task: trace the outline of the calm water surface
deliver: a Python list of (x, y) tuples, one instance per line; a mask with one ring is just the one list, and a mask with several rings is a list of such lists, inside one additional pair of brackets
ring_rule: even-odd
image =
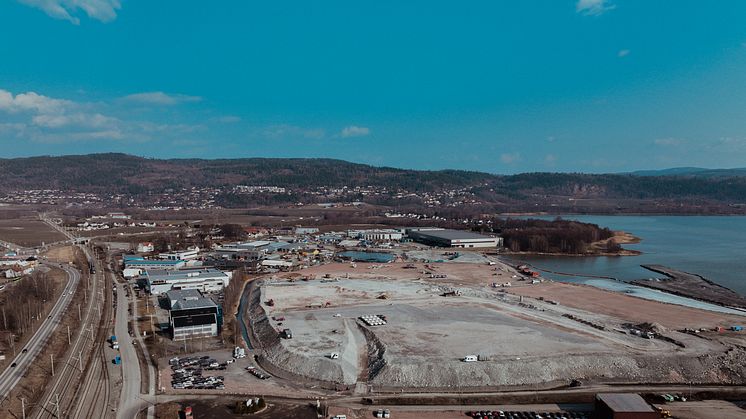
[(339, 253), (339, 256), (352, 259), (352, 261), (369, 262), (386, 263), (394, 260), (394, 255), (387, 253), (371, 252), (349, 251)]
[[(607, 276), (626, 281), (660, 276), (642, 268), (640, 264), (658, 264), (701, 275), (746, 296), (746, 217), (742, 216), (580, 216), (568, 215), (563, 218), (593, 223), (616, 230), (623, 230), (643, 239), (640, 244), (623, 246), (643, 252), (641, 256), (607, 257), (579, 257), (529, 256), (514, 258), (526, 261), (544, 269), (573, 273)], [(587, 282), (586, 279), (546, 274), (550, 278), (572, 282)], [(550, 219), (555, 217), (534, 217)]]

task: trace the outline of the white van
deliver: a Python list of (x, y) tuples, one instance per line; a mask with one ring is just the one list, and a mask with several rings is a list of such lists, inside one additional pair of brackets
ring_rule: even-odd
[(475, 355), (467, 355), (462, 359), (464, 363), (465, 362), (474, 362), (478, 361), (478, 357)]

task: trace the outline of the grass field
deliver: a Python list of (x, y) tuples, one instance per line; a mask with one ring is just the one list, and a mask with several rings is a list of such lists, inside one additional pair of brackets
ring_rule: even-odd
[(10, 242), (22, 246), (37, 246), (43, 243), (50, 243), (60, 241), (66, 239), (63, 235), (54, 230), (43, 222), (37, 219), (27, 218), (21, 218), (19, 219), (10, 219), (0, 220), (0, 240)]

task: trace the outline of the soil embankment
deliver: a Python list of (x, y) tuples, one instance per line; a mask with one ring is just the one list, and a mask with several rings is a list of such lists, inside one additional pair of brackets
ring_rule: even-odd
[(261, 367), (273, 375), (303, 383), (315, 384), (323, 388), (339, 389), (340, 384), (344, 382), (344, 375), (340, 367), (331, 360), (322, 358), (311, 358), (299, 353), (293, 352), (284, 347), (280, 333), (271, 325), (266, 310), (262, 307), (260, 281), (248, 284), (251, 288), (248, 302), (249, 306), (245, 316), (250, 329), (249, 335), (252, 347), (257, 351), (256, 360)]
[(666, 278), (639, 280), (632, 281), (633, 284), (658, 290), (677, 295), (724, 306), (734, 307), (746, 309), (746, 297), (742, 296), (734, 291), (713, 282), (699, 275), (689, 273), (673, 269), (660, 265), (640, 265), (646, 269), (664, 275)]

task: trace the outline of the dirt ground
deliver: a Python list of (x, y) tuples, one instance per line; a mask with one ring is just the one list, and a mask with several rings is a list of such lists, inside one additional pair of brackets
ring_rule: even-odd
[(63, 263), (69, 262), (73, 260), (75, 247), (71, 246), (62, 246), (60, 247), (54, 247), (49, 249), (46, 253), (46, 257), (51, 261)]
[(558, 301), (563, 305), (587, 311), (616, 317), (638, 323), (654, 321), (670, 329), (689, 328), (713, 328), (718, 325), (725, 326), (743, 323), (743, 317), (723, 314), (638, 298), (619, 293), (606, 291), (586, 285), (555, 282), (547, 282), (529, 287), (512, 288), (507, 291), (512, 294), (536, 298), (541, 297)]
[(41, 221), (37, 219), (27, 218), (11, 219), (0, 220), (0, 240), (7, 241), (22, 246), (37, 246), (43, 243), (50, 243), (65, 240), (64, 236)]
[(728, 401), (716, 400), (705, 400), (703, 401), (694, 401), (667, 403), (659, 406), (664, 409), (669, 410), (674, 417), (678, 419), (741, 419), (746, 418), (746, 410)]
[(223, 398), (214, 400), (203, 400), (187, 401), (180, 403), (169, 403), (157, 406), (156, 413), (157, 418), (169, 419), (179, 417), (174, 415), (187, 406), (192, 406), (194, 418), (206, 419), (243, 418), (249, 417), (263, 419), (317, 419), (315, 409), (309, 405), (305, 406), (287, 405), (270, 403), (267, 409), (263, 412), (251, 415), (237, 415), (232, 413), (232, 406), (237, 402), (243, 400), (238, 398), (234, 399), (226, 399)]
[[(494, 282), (500, 283), (511, 282), (513, 286), (525, 285), (530, 282), (521, 278), (514, 269), (506, 265), (499, 263), (491, 266), (486, 263), (421, 263), (396, 262), (383, 264), (367, 263), (336, 263), (317, 266), (306, 269), (297, 273), (281, 274), (278, 278), (300, 278), (304, 276), (321, 279), (327, 274), (332, 278), (340, 278), (349, 277), (363, 279), (428, 279), (431, 274), (438, 275), (446, 275), (442, 282), (452, 285), (490, 285)], [(414, 268), (405, 268), (410, 265)]]
[[(401, 419), (417, 419), (421, 418), (436, 419), (465, 419), (469, 417), (466, 413), (476, 411), (490, 411), (497, 412), (502, 411), (546, 413), (568, 411), (555, 404), (544, 404), (540, 405), (504, 405), (482, 406), (399, 406), (390, 407), (386, 406), (357, 409), (338, 407), (330, 407), (329, 411), (331, 416), (341, 414), (347, 415), (348, 419), (366, 419), (375, 417), (375, 412), (379, 409), (389, 409), (392, 418)], [(589, 413), (590, 406), (573, 406), (573, 411)]]
[[(54, 353), (55, 365), (63, 360), (68, 348), (67, 329), (68, 325), (72, 333), (79, 325), (77, 304), (73, 302), (62, 318), (60, 323), (50, 337), (46, 346), (51, 349), (38, 358), (38, 362), (33, 362), (26, 375), (10, 393), (7, 401), (0, 410), (0, 417), (10, 416), (7, 417), (20, 417), (21, 405), (20, 397), (24, 397), (27, 403), (33, 405), (42, 394), (45, 387), (51, 376), (51, 367), (50, 354)], [(83, 306), (87, 270), (84, 270), (82, 277), (75, 292), (74, 301), (80, 301), (82, 310)], [(73, 247), (68, 247), (54, 255), (63, 258), (67, 255), (76, 257), (85, 262), (85, 256), (79, 251), (73, 251)], [(57, 268), (49, 272), (59, 272), (54, 275), (59, 277), (61, 281), (66, 281), (67, 275)], [(62, 290), (63, 286), (59, 286), (58, 293)]]
[[(268, 320), (255, 323), (259, 334), (267, 336), (287, 328), (294, 336), (268, 348), (267, 357), (271, 362), (303, 376), (347, 384), (364, 382), (382, 389), (512, 386), (531, 385), (560, 385), (574, 378), (607, 381), (680, 382), (686, 378), (725, 383), (744, 378), (733, 374), (744, 339), (737, 332), (695, 337), (677, 330), (741, 323), (742, 317), (652, 301), (582, 285), (547, 282), (532, 283), (501, 262), (472, 258), (472, 263), (335, 263), (269, 277), (261, 288), (262, 304)], [(659, 335), (647, 340), (629, 331), (640, 323), (651, 323)], [(386, 326), (365, 326), (359, 318), (365, 315), (385, 315)], [(463, 362), (466, 355), (478, 356), (479, 362)]]

